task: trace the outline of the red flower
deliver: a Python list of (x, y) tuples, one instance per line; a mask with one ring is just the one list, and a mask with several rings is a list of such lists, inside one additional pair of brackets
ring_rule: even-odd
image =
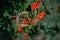
[(37, 17), (41, 19), (45, 16), (41, 13), (36, 15), (38, 16)]
[(43, 18), (46, 13), (47, 12), (42, 11), (41, 13), (37, 14), (37, 17), (41, 19)]
[(22, 32), (23, 30), (21, 26), (18, 26), (18, 30), (17, 28), (18, 32)]
[(34, 9), (35, 9), (39, 7), (39, 2), (33, 2), (35, 3), (31, 4), (31, 8)]
[(35, 19), (34, 17), (33, 23), (36, 24), (39, 20), (40, 19), (36, 17)]
[(23, 20), (23, 24), (26, 24), (27, 23), (27, 19), (25, 17)]
[(29, 36), (29, 34), (27, 33), (26, 34), (25, 32), (24, 37), (26, 40)]
[(40, 12), (44, 15), (47, 13), (44, 11)]
[(16, 16), (15, 14), (14, 16), (11, 17), (15, 19), (16, 17)]
[(58, 6), (58, 10), (60, 10), (60, 6)]

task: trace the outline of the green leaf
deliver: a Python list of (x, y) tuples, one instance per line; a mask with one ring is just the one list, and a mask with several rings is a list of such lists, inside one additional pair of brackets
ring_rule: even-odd
[(29, 14), (28, 16), (28, 13), (26, 14), (21, 15), (24, 16), (26, 18), (28, 18)]
[(29, 35), (29, 38), (26, 40), (32, 40), (32, 39)]
[(15, 13), (19, 13), (18, 12), (15, 8), (13, 12)]
[(12, 20), (12, 24), (11, 22), (13, 28), (14, 28), (15, 33), (17, 31), (17, 27), (16, 22), (15, 20)]
[(29, 29), (31, 29), (35, 26), (34, 25), (31, 21), (30, 24)]

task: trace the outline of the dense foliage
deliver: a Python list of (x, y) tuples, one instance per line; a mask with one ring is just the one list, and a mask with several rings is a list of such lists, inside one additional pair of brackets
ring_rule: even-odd
[(45, 34), (49, 36), (45, 39), (47, 40), (51, 40), (53, 38), (49, 39), (48, 37), (50, 36), (53, 37), (54, 36), (56, 32), (60, 31), (60, 0), (54, 0), (56, 1), (52, 0), (48, 1), (50, 0), (0, 0), (0, 39), (3, 40), (13, 40), (11, 39), (16, 37), (16, 39), (19, 32), (20, 37), (22, 34), (22, 37), (26, 39), (31, 40), (38, 35), (42, 34), (40, 33), (45, 33)]

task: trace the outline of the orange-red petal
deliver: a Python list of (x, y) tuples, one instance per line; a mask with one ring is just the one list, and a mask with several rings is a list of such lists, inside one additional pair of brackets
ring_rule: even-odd
[(22, 32), (23, 30), (21, 26), (18, 26), (18, 30), (17, 28), (18, 32)]
[(43, 19), (44, 15), (41, 13), (39, 14), (37, 14), (37, 16), (39, 19)]
[(37, 18), (34, 18), (33, 22), (34, 24), (38, 22), (39, 20), (39, 18), (35, 17)]
[(27, 33), (26, 34), (25, 32), (24, 37), (26, 40), (29, 36), (29, 34)]
[(27, 19), (25, 17), (23, 20), (23, 24), (26, 24), (27, 23)]
[(31, 8), (34, 9), (35, 9), (39, 7), (39, 2), (33, 2), (35, 3), (31, 4)]
[(47, 13), (44, 11), (40, 12), (44, 15)]

